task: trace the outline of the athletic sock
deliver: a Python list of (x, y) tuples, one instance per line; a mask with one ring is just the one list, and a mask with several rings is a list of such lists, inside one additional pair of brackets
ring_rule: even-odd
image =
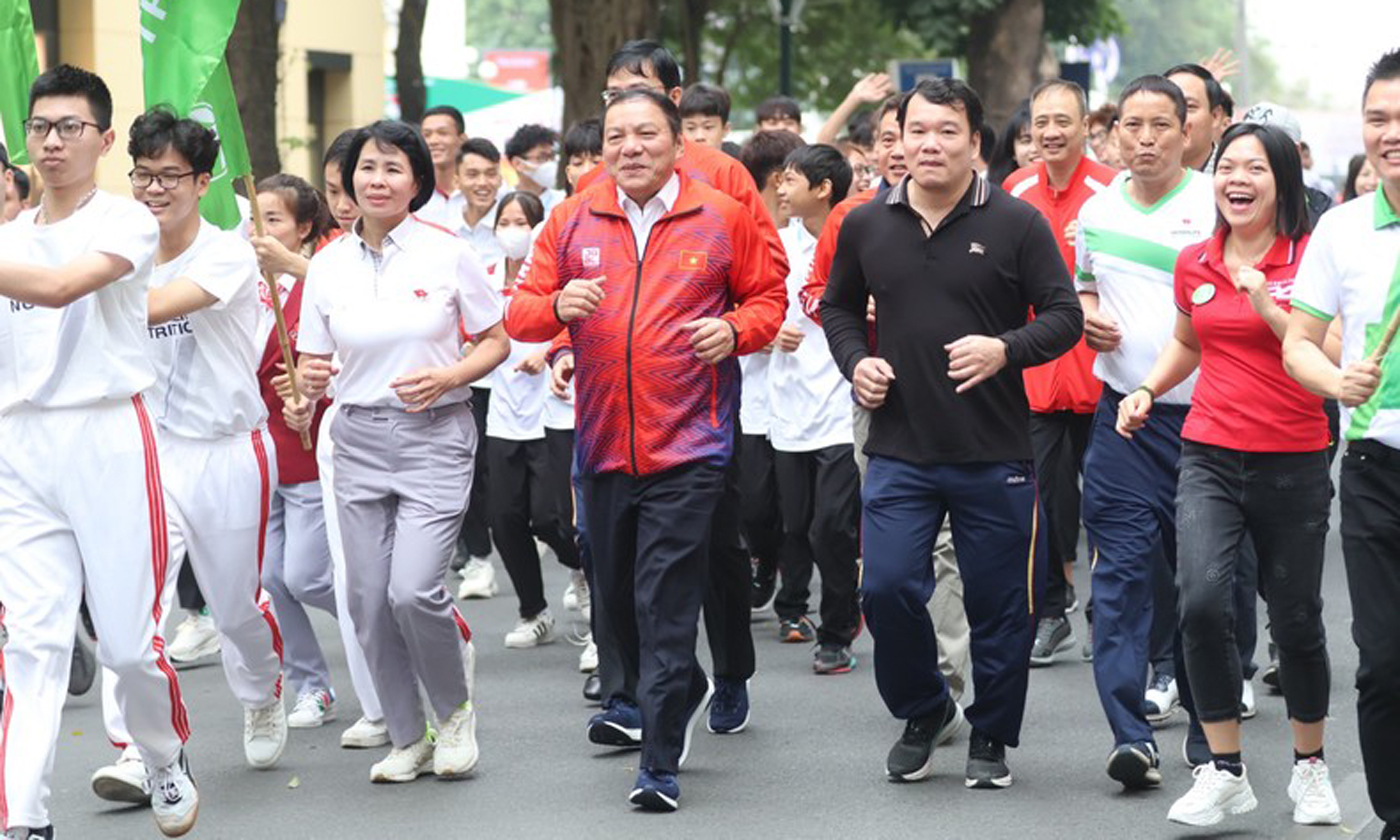
[(1237, 777), (1242, 776), (1244, 771), (1244, 766), (1242, 760), (1242, 754), (1239, 752), (1231, 753), (1212, 753), (1213, 762), (1216, 768), (1228, 772)]
[(1324, 749), (1320, 747), (1315, 752), (1307, 753), (1300, 753), (1295, 748), (1294, 753), (1295, 763), (1304, 762), (1315, 759), (1320, 762), (1325, 761), (1324, 754)]

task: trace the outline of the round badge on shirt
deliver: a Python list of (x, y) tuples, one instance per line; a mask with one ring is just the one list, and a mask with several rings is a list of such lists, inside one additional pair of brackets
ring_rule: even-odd
[(1203, 305), (1211, 301), (1215, 296), (1217, 289), (1213, 283), (1204, 283), (1195, 289), (1192, 295), (1192, 303), (1197, 306)]

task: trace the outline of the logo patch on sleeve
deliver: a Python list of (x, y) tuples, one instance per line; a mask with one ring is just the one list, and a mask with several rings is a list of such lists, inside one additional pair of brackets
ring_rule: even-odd
[(701, 251), (692, 251), (682, 250), (680, 254), (680, 268), (688, 270), (702, 270), (706, 268), (707, 262), (707, 252)]

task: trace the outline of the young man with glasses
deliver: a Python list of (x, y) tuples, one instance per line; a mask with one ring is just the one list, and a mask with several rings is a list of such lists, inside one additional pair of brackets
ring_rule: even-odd
[[(156, 382), (146, 395), (158, 430), (170, 524), (171, 558), (187, 557), (218, 629), (228, 685), (244, 708), (243, 750), (249, 766), (263, 770), (277, 763), (287, 741), (286, 715), (281, 696), (281, 637), (260, 580), (271, 492), (277, 483), (276, 460), (265, 424), (267, 413), (255, 375), (262, 346), (256, 340), (259, 301), (257, 260), (251, 247), (238, 234), (225, 232), (200, 217), (198, 210), (220, 150), (214, 131), (158, 107), (135, 119), (127, 146), (134, 165), (129, 175), (135, 199), (146, 207), (160, 227), (160, 240), (150, 284), (146, 348), (156, 370)], [(93, 792), (107, 801), (138, 802), (145, 779), (136, 755), (127, 749), (117, 763), (101, 769), (93, 776)], [(110, 742), (128, 744), (124, 716), (108, 700), (105, 715)], [(165, 591), (173, 593), (179, 571), (177, 562), (168, 566)]]
[(198, 798), (182, 749), (190, 731), (175, 672), (164, 656), (160, 628), (170, 556), (155, 425), (142, 396), (156, 381), (147, 346), (147, 286), (159, 244), (158, 226), (145, 207), (96, 189), (96, 166), (113, 144), (111, 92), (98, 76), (64, 64), (38, 77), (30, 91), (26, 146), (46, 185), (43, 203), (0, 230), (0, 314), (0, 496), (0, 617), (10, 637), (0, 660), (6, 681), (0, 741), (0, 828), (7, 838), (53, 838), (46, 806), (76, 621), (84, 591), (99, 637), (101, 662), (121, 678), (115, 696), (149, 780), (146, 792), (161, 831), (170, 837), (187, 833), (196, 821)]

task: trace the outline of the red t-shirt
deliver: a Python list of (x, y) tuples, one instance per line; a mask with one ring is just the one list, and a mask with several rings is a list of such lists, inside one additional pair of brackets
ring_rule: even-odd
[[(1330, 440), (1321, 398), (1308, 393), (1283, 370), (1281, 341), (1252, 306), (1246, 293), (1236, 290), (1223, 261), (1224, 232), (1217, 232), (1212, 238), (1181, 250), (1176, 264), (1174, 281), (1176, 306), (1191, 319), (1201, 348), (1200, 372), (1182, 434), (1183, 439), (1247, 452), (1308, 452), (1326, 449)], [(1265, 274), (1271, 298), (1286, 311), (1290, 310), (1294, 279), (1309, 237), (1294, 242), (1281, 235), (1256, 268)]]
[[(1084, 203), (1110, 184), (1116, 174), (1116, 170), (1083, 156), (1073, 172), (1065, 190), (1056, 190), (1051, 186), (1046, 164), (1041, 161), (1013, 172), (1002, 185), (1008, 193), (1034, 206), (1048, 221), (1070, 275), (1074, 277), (1075, 259), (1074, 243), (1064, 237), (1065, 229), (1077, 216)], [(1023, 373), (1027, 397), (1032, 412), (1043, 413), (1062, 411), (1089, 414), (1095, 412), (1102, 385), (1092, 372), (1095, 355), (1082, 338), (1070, 352), (1046, 364), (1026, 369)]]

